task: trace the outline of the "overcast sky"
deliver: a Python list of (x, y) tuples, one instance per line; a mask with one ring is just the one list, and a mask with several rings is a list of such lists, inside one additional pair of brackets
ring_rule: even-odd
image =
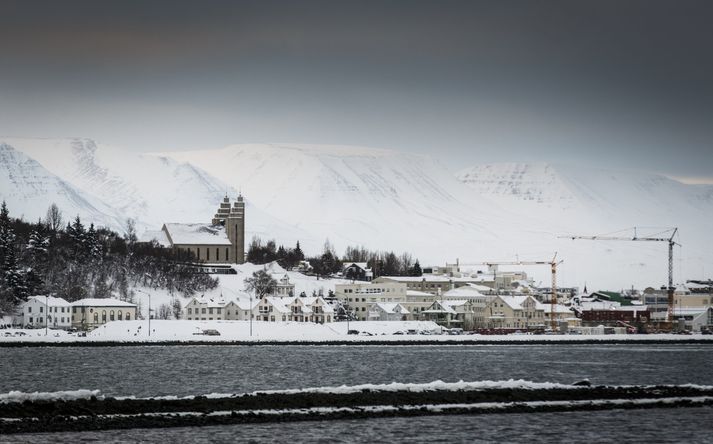
[(481, 162), (516, 161), (580, 162), (599, 165), (638, 168), (713, 182), (713, 2), (672, 0), (558, 1), (345, 1), (301, 2), (62, 1), (0, 0), (0, 135), (30, 137), (89, 137), (105, 143), (143, 151), (214, 148), (237, 142), (290, 142), (364, 145), (430, 154), (454, 168)]

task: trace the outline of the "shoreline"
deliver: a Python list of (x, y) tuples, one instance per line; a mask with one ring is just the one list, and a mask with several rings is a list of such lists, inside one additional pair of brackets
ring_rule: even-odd
[(644, 339), (604, 338), (560, 339), (555, 339), (485, 339), (479, 338), (470, 340), (466, 339), (420, 340), (327, 340), (323, 341), (307, 340), (244, 340), (206, 341), (194, 340), (120, 341), (0, 341), (0, 348), (45, 347), (114, 347), (175, 346), (371, 346), (431, 346), (435, 345), (444, 346), (542, 345), (617, 345), (621, 344), (642, 345), (648, 344), (655, 345), (669, 344), (700, 345), (713, 345), (713, 337), (707, 338), (692, 338), (688, 337), (664, 339), (660, 338)]

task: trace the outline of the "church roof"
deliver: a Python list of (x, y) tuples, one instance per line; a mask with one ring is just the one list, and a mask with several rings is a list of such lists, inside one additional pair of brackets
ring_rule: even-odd
[(173, 245), (211, 245), (230, 246), (231, 244), (224, 227), (220, 225), (205, 224), (197, 223), (166, 223), (164, 227)]

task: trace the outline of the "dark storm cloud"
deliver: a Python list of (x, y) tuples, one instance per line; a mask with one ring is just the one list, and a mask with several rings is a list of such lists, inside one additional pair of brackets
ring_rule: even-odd
[(466, 161), (539, 160), (585, 161), (643, 167), (681, 176), (707, 176), (713, 165), (709, 152), (713, 139), (713, 3), (706, 1), (556, 1), (427, 2), (405, 1), (359, 2), (186, 2), (4, 1), (0, 15), (0, 100), (0, 133), (24, 135), (84, 135), (141, 149), (196, 147), (246, 141), (285, 141), (362, 144), (449, 155)]

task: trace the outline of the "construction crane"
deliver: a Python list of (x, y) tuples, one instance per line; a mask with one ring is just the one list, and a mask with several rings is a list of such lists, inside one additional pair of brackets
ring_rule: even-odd
[(583, 239), (588, 240), (621, 241), (643, 241), (664, 242), (668, 242), (668, 300), (667, 321), (672, 322), (674, 313), (674, 298), (673, 275), (673, 249), (674, 245), (681, 245), (673, 240), (677, 233), (678, 227), (668, 229), (658, 234), (659, 235), (671, 231), (670, 237), (656, 237), (657, 235), (651, 236), (639, 237), (637, 233), (637, 227), (633, 227), (634, 233), (633, 237), (623, 237), (603, 235), (601, 236), (559, 236), (559, 238), (565, 238), (575, 240)]
[[(491, 261), (476, 263), (461, 264), (458, 262), (455, 264), (447, 264), (445, 265), (468, 266), (476, 266), (485, 265), (489, 266), (502, 265), (524, 266), (541, 265), (546, 265), (550, 266), (551, 272), (552, 292), (552, 296), (550, 299), (550, 320), (552, 331), (556, 331), (556, 323), (555, 310), (557, 303), (557, 281), (556, 276), (557, 270), (557, 266), (564, 262), (561, 260), (557, 261), (557, 253), (556, 251), (552, 259), (548, 261), (523, 261), (519, 260), (515, 261)], [(494, 285), (498, 286), (495, 282)]]

